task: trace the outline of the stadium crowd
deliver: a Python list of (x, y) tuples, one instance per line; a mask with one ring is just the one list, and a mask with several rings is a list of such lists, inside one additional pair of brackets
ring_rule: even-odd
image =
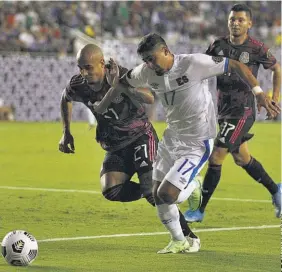
[[(111, 37), (119, 39), (131, 37), (140, 37), (151, 31), (155, 31), (165, 36), (176, 35), (185, 38), (185, 42), (190, 39), (205, 39), (209, 40), (226, 33), (226, 13), (235, 2), (231, 1), (202, 2), (192, 1), (95, 1), (89, 2), (67, 1), (1, 1), (0, 6), (0, 50), (44, 52), (58, 52), (64, 54), (73, 52), (73, 38), (69, 29), (78, 29), (91, 37)], [(255, 24), (250, 33), (260, 39), (274, 41), (278, 47), (281, 43), (281, 3), (277, 1), (254, 1), (247, 4), (252, 8), (255, 15)]]
[[(68, 77), (78, 71), (75, 62), (75, 54), (80, 44), (70, 29), (76, 29), (94, 38), (102, 38), (99, 43), (103, 50), (106, 58), (110, 56), (116, 59), (118, 63), (130, 68), (138, 65), (140, 61), (136, 53), (136, 42), (125, 38), (142, 36), (150, 31), (159, 32), (168, 39), (170, 48), (177, 53), (196, 53), (205, 51), (213, 37), (226, 34), (226, 13), (235, 2), (201, 2), (171, 1), (167, 2), (137, 1), (103, 1), (80, 2), (66, 1), (26, 1), (22, 2), (14, 1), (1, 1), (0, 6), (0, 67), (3, 72), (0, 76), (0, 97), (3, 101), (3, 105), (9, 107), (14, 119), (27, 121), (60, 120), (60, 115), (56, 103)], [(281, 64), (280, 46), (281, 40), (280, 2), (264, 1), (260, 2), (247, 2), (254, 12), (254, 26), (251, 34), (267, 43), (272, 49), (273, 54)], [(259, 77), (261, 85), (265, 91), (271, 93), (271, 74), (267, 73), (264, 69), (260, 69)], [(75, 110), (73, 116), (75, 120), (85, 119), (85, 110), (79, 106)], [(164, 116), (161, 107), (156, 110), (157, 120), (162, 120)], [(29, 55), (15, 54), (16, 51), (27, 52), (42, 52), (38, 55)], [(19, 72), (14, 74), (15, 63)], [(46, 53), (51, 53), (51, 57), (45, 57)], [(3, 116), (9, 116), (6, 112)]]

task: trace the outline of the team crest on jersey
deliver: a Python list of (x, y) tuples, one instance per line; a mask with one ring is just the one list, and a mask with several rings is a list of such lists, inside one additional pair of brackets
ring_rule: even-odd
[(122, 95), (119, 95), (119, 96), (115, 98), (112, 102), (112, 103), (117, 104), (118, 104), (124, 100), (122, 99), (124, 99)]
[(212, 60), (217, 64), (223, 61), (223, 57), (219, 56), (214, 56), (213, 55)]
[(239, 61), (243, 63), (248, 63), (249, 61), (249, 53), (247, 52), (243, 52), (240, 54)]
[(159, 84), (157, 83), (152, 83), (150, 84), (152, 88), (153, 89), (158, 89)]
[(273, 56), (271, 51), (269, 50), (271, 49), (268, 49), (266, 54), (267, 58), (269, 58)]

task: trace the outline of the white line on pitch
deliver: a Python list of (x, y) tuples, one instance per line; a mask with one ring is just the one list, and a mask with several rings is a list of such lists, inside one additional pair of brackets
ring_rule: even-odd
[[(67, 238), (54, 238), (48, 239), (38, 240), (38, 242), (50, 242), (63, 241), (84, 240), (96, 239), (107, 238), (131, 237), (142, 236), (147, 236), (164, 235), (169, 233), (167, 232), (154, 232), (150, 233), (141, 233), (121, 234), (106, 235), (92, 236), (71, 237)], [(263, 225), (261, 226), (257, 226), (239, 227), (219, 228), (215, 228), (203, 229), (193, 230), (193, 232), (212, 232), (231, 231), (248, 230), (261, 229), (278, 228), (281, 226), (279, 225)]]
[(67, 189), (61, 189), (47, 188), (43, 188), (25, 187), (20, 187), (4, 186), (0, 186), (0, 189), (17, 190), (25, 190), (38, 191), (55, 192), (61, 192), (78, 193), (82, 193), (97, 194), (101, 194), (101, 192), (89, 190), (85, 190)]
[[(0, 186), (0, 189), (17, 190), (24, 190), (37, 191), (56, 192), (78, 193), (98, 194), (102, 194), (100, 193), (102, 192), (90, 190), (83, 190), (69, 189), (65, 189), (45, 188), (40, 188), (28, 187), (24, 187), (4, 186)], [(272, 202), (269, 200), (261, 200), (249, 199), (229, 198), (222, 198), (212, 197), (213, 200), (225, 201), (229, 201), (248, 202), (267, 203)]]
[(272, 201), (269, 200), (263, 200), (247, 199), (231, 198), (222, 198), (212, 197), (212, 200), (230, 201), (248, 202), (256, 202), (267, 203)]

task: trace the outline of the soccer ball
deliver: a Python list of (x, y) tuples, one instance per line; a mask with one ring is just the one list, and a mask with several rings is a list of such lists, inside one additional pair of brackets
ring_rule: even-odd
[(14, 266), (26, 266), (30, 264), (30, 263), (34, 261), (38, 253), (38, 245), (36, 239), (29, 233), (25, 231), (21, 230), (14, 230), (16, 231), (9, 232), (4, 238), (1, 244), (2, 250), (2, 254), (6, 261), (10, 264)]

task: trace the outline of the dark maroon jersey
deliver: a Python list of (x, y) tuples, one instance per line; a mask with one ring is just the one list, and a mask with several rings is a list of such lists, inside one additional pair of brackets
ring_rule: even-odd
[[(137, 107), (126, 94), (123, 93), (112, 102), (103, 114), (99, 114), (94, 111), (92, 105), (97, 101), (101, 101), (111, 86), (107, 82), (106, 77), (104, 80), (103, 85), (100, 91), (93, 90), (84, 78), (80, 74), (73, 76), (64, 91), (64, 95), (68, 101), (75, 101), (84, 103), (92, 112), (97, 120), (96, 139), (106, 151), (115, 151), (125, 147), (133, 142), (142, 135), (146, 133), (151, 128), (151, 124), (148, 120), (143, 106)], [(127, 68), (119, 67), (121, 76), (127, 72)]]
[[(261, 42), (249, 36), (243, 44), (239, 45), (233, 45), (230, 41), (229, 36), (216, 39), (209, 47), (205, 53), (212, 56), (222, 56), (242, 62), (249, 67), (255, 77), (257, 76), (260, 65), (263, 65), (264, 69), (268, 69), (276, 63), (276, 59), (271, 53), (268, 47), (267, 47)], [(230, 72), (217, 77), (217, 88), (219, 92), (218, 103), (218, 118), (239, 118), (243, 116), (246, 108), (251, 108), (255, 116), (255, 100), (254, 96), (250, 90), (250, 86), (241, 79), (234, 70)]]

